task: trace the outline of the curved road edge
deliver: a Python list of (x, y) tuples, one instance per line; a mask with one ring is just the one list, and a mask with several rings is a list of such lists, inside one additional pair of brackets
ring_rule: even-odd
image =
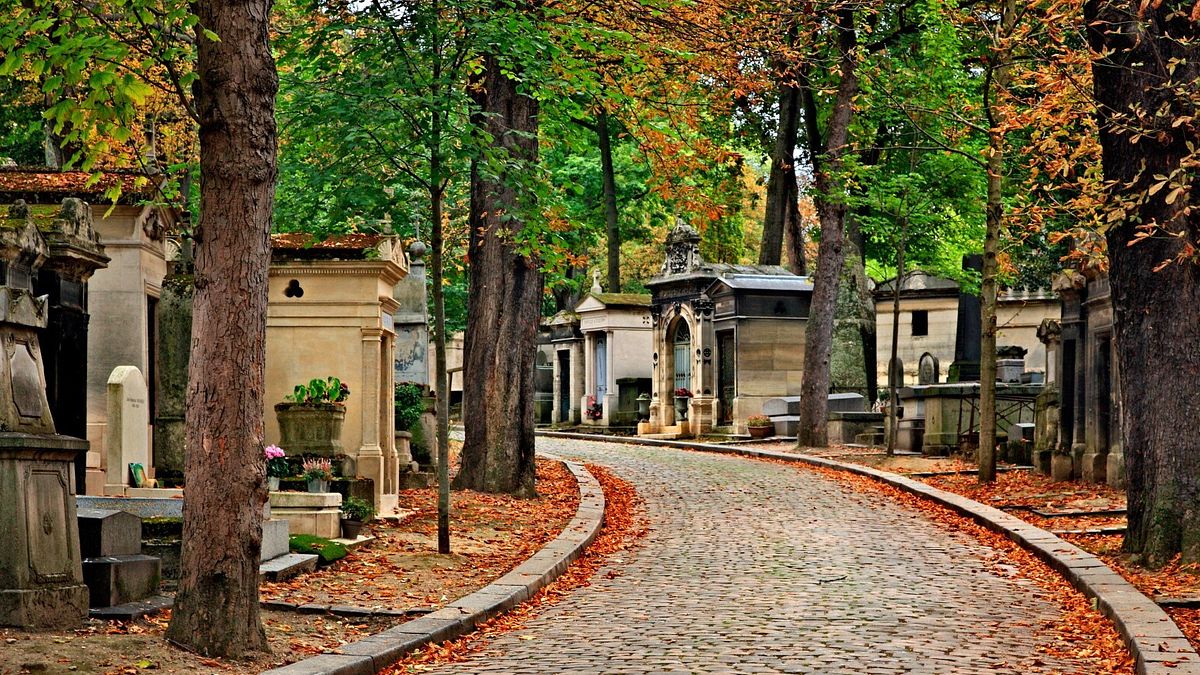
[(564, 432), (538, 431), (548, 437), (679, 448), (712, 453), (766, 458), (827, 468), (869, 477), (942, 505), (1012, 539), (1047, 564), (1087, 597), (1092, 598), (1101, 612), (1113, 621), (1124, 642), (1134, 658), (1138, 675), (1200, 675), (1200, 657), (1170, 617), (1156, 604), (1095, 556), (1052, 534), (998, 509), (900, 475), (864, 466), (806, 455), (710, 444)]
[(604, 520), (605, 498), (599, 482), (582, 464), (560, 459), (576, 479), (580, 494), (579, 506), (574, 517), (557, 537), (524, 562), (484, 588), (450, 603), (437, 611), (346, 645), (336, 651), (319, 655), (265, 672), (265, 675), (374, 675), (425, 644), (449, 640), (473, 631), (477, 625), (522, 603), (562, 574), (598, 536)]

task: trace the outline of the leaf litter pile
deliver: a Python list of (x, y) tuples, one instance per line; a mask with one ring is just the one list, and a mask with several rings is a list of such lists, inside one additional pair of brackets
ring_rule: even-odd
[[(263, 583), (261, 598), (391, 609), (435, 609), (482, 587), (506, 573), (559, 534), (574, 515), (580, 498), (575, 479), (559, 461), (537, 460), (538, 499), (527, 500), (455, 490), (451, 520), (451, 556), (436, 554), (436, 487), (401, 492), (400, 506), (414, 512), (398, 524), (374, 524), (370, 532), (377, 540), (328, 567), (281, 583)], [(403, 617), (355, 618), (265, 610), (261, 613), (273, 654), (237, 663), (203, 658), (169, 646), (163, 638), (170, 612), (134, 622), (87, 621), (78, 631), (30, 632), (0, 629), (0, 675), (89, 673), (99, 675), (134, 675), (140, 673), (256, 673), (340, 647), (407, 620)]]
[[(484, 650), (495, 636), (521, 629), (544, 609), (556, 604), (575, 590), (589, 585), (593, 576), (609, 562), (621, 563), (621, 556), (631, 555), (647, 532), (647, 524), (640, 500), (632, 486), (603, 467), (588, 464), (587, 468), (601, 484), (606, 501), (604, 524), (598, 537), (560, 577), (513, 610), (482, 623), (475, 631), (456, 640), (430, 645), (416, 651), (385, 671), (385, 675), (397, 675), (422, 672), (441, 664), (463, 661)], [(611, 569), (605, 573), (606, 578), (614, 578), (622, 573), (617, 569)]]

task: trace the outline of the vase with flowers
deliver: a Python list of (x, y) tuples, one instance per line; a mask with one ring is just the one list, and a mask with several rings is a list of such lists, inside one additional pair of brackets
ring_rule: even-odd
[(306, 481), (308, 492), (313, 493), (323, 493), (328, 492), (328, 485), (333, 476), (332, 471), (332, 464), (329, 458), (315, 457), (303, 460), (303, 477)]
[(286, 458), (286, 454), (284, 450), (278, 446), (274, 445), (269, 445), (264, 448), (264, 454), (266, 462), (266, 471), (268, 483), (268, 490), (277, 492), (280, 488), (280, 478), (290, 475), (291, 470)]

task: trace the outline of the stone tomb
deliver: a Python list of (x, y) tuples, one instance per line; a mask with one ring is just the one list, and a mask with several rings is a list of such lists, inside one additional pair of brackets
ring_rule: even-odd
[(90, 591), (90, 606), (94, 608), (111, 607), (141, 600), (157, 593), (161, 579), (161, 559), (141, 554), (141, 518), (124, 511), (80, 508), (78, 514), (84, 579)]
[(551, 423), (555, 425), (572, 425), (580, 423), (587, 413), (580, 405), (586, 401), (585, 389), (583, 337), (580, 328), (580, 319), (577, 313), (565, 310), (557, 313), (543, 324), (550, 336), (552, 375), (552, 408)]
[[(828, 395), (828, 411), (827, 432), (830, 443), (852, 443), (858, 435), (872, 431), (878, 425), (882, 423), (882, 414), (866, 411), (866, 398), (859, 393), (840, 393)], [(775, 432), (777, 436), (793, 437), (797, 435), (800, 406), (800, 396), (792, 396), (769, 399), (762, 405), (762, 414), (770, 417), (775, 426)]]
[[(680, 221), (668, 236), (665, 259), (660, 274), (647, 283), (652, 295), (650, 312), (654, 321), (652, 395), (649, 421), (638, 425), (639, 434), (672, 437), (701, 435), (719, 427), (737, 433), (745, 432), (746, 418), (762, 413), (762, 405), (771, 398), (799, 395), (803, 373), (803, 346), (813, 285), (808, 278), (796, 276), (780, 266), (754, 266), (704, 262), (699, 250), (700, 234)], [(689, 397), (676, 397), (675, 392), (683, 389), (693, 394)]]
[(49, 251), (27, 210), (11, 210), (0, 231), (0, 344), (5, 358), (0, 358), (0, 429), (0, 494), (0, 589), (0, 625), (34, 629), (78, 625), (87, 612), (88, 590), (83, 583), (76, 518), (74, 470), (75, 458), (88, 447), (84, 440), (57, 435), (47, 397), (38, 333), (46, 327), (48, 319), (48, 298), (34, 296), (31, 284)]
[(114, 496), (125, 495), (129, 487), (147, 487), (135, 485), (130, 469), (130, 464), (141, 464), (146, 471), (151, 473), (148, 432), (149, 419), (148, 392), (145, 380), (135, 366), (120, 366), (112, 371), (108, 381), (108, 409), (105, 447), (107, 458), (105, 493)]
[(650, 296), (645, 294), (603, 293), (597, 283), (576, 308), (584, 341), (584, 393), (579, 407), (586, 411), (590, 401), (600, 406), (600, 418), (585, 417), (583, 423), (588, 425), (633, 427), (637, 420), (637, 396), (644, 392), (649, 395), (653, 353)]

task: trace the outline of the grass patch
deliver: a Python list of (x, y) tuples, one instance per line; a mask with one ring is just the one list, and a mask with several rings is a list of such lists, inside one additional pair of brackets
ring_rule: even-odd
[(292, 553), (315, 554), (319, 556), (323, 564), (328, 564), (344, 558), (348, 553), (348, 549), (343, 545), (327, 539), (307, 534), (298, 534), (289, 536), (289, 548)]

